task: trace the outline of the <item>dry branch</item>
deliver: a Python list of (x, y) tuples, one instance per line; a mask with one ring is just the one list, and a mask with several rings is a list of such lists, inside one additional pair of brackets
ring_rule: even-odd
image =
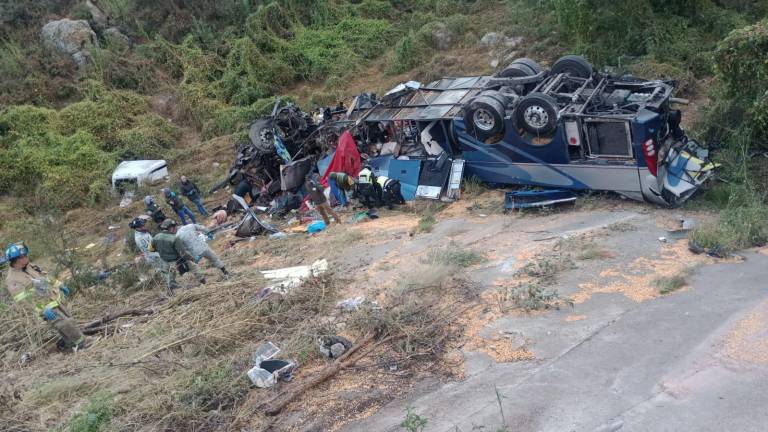
[(154, 313), (154, 311), (150, 309), (130, 309), (119, 312), (116, 312), (105, 316), (97, 320), (91, 322), (83, 326), (83, 330), (93, 329), (94, 328), (103, 326), (103, 325), (122, 317), (129, 316), (133, 316), (150, 315)]

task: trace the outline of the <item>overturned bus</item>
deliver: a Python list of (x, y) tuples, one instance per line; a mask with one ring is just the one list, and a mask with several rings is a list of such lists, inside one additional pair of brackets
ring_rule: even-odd
[(598, 72), (582, 57), (570, 55), (560, 58), (548, 71), (529, 58), (518, 59), (496, 75), (446, 78), (423, 85), (413, 81), (396, 87), (379, 100), (372, 95), (362, 95), (356, 98), (345, 119), (355, 131), (365, 153), (372, 156), (390, 154), (394, 160), (434, 159), (446, 155), (453, 160), (463, 160), (464, 175), (473, 175), (491, 184), (512, 184), (571, 189), (613, 191), (630, 198), (675, 207), (690, 197), (714, 172), (715, 165), (709, 161), (708, 151), (688, 137), (680, 125), (682, 112), (673, 106), (686, 100), (673, 98), (675, 81), (650, 80), (629, 76), (616, 77)]

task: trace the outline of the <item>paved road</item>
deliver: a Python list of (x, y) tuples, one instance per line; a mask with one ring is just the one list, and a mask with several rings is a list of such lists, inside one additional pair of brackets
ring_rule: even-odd
[[(637, 304), (618, 294), (598, 294), (577, 309), (587, 319), (565, 324), (564, 317), (569, 311), (554, 312), (534, 317), (504, 319), (494, 324), (493, 331), (506, 329), (521, 332), (536, 342), (536, 361), (502, 364), (496, 364), (483, 354), (467, 354), (467, 380), (436, 386), (409, 400), (392, 403), (370, 418), (346, 427), (347, 431), (399, 431), (405, 404), (410, 402), (419, 414), (429, 419), (426, 431), (497, 431), (505, 423), (508, 431), (536, 431), (768, 431), (768, 256), (749, 252), (744, 262), (709, 265), (698, 269), (690, 280), (690, 289)], [(500, 409), (495, 388), (502, 397)]]

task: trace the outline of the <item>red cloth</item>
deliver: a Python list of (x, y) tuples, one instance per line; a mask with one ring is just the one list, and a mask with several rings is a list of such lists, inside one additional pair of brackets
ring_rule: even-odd
[(331, 172), (344, 172), (352, 176), (356, 177), (361, 169), (361, 159), (360, 154), (357, 148), (357, 144), (349, 131), (345, 131), (340, 137), (335, 153), (327, 169), (322, 178), (323, 185), (328, 186), (327, 178)]

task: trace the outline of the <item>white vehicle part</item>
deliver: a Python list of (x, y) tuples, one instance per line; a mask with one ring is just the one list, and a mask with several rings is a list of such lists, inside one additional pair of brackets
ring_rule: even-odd
[(698, 158), (685, 150), (679, 151), (677, 149), (671, 148), (666, 159), (666, 163), (660, 168), (659, 172), (662, 176), (662, 187), (677, 197), (686, 197), (691, 194), (703, 184), (708, 179), (714, 174), (715, 164)]
[(437, 124), (437, 121), (432, 121), (421, 133), (421, 142), (428, 154), (432, 156), (436, 156), (443, 153), (443, 149), (439, 144), (432, 136), (430, 132), (433, 127)]
[(138, 160), (134, 161), (124, 161), (119, 164), (112, 175), (112, 182), (113, 188), (117, 189), (119, 183), (124, 182), (135, 183), (137, 186), (143, 184), (156, 182), (168, 176), (167, 164), (165, 160)]

